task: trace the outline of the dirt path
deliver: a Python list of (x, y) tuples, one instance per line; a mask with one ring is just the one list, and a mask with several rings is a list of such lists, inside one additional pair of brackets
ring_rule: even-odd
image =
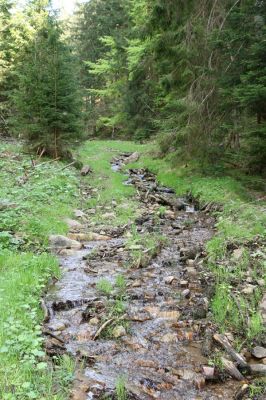
[[(59, 253), (63, 274), (62, 279), (52, 286), (46, 298), (49, 314), (45, 328), (47, 332), (46, 346), (48, 354), (53, 355), (69, 352), (84, 364), (78, 367), (71, 398), (76, 400), (103, 399), (116, 399), (115, 384), (124, 380), (129, 399), (158, 399), (163, 400), (186, 399), (232, 399), (239, 383), (229, 380), (224, 384), (219, 380), (206, 382), (202, 366), (208, 366), (208, 359), (202, 354), (209, 355), (212, 350), (207, 346), (212, 327), (208, 319), (209, 296), (212, 288), (209, 276), (203, 271), (204, 243), (212, 237), (214, 222), (210, 216), (197, 210), (186, 200), (177, 198), (171, 189), (158, 186), (155, 176), (144, 170), (130, 170), (128, 183), (135, 186), (141, 214), (133, 226), (107, 228), (100, 226), (93, 227), (94, 236), (89, 240), (88, 232), (93, 231), (85, 214), (78, 214), (84, 223), (72, 227), (72, 239), (85, 239), (81, 250), (61, 249)], [(118, 170), (128, 155), (124, 154), (113, 162), (113, 169)]]

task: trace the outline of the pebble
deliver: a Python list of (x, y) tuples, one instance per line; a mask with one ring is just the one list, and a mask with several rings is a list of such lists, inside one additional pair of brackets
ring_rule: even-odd
[(90, 319), (89, 324), (95, 326), (99, 324), (99, 319), (97, 317), (93, 317), (95, 318)]
[(169, 276), (165, 278), (164, 281), (166, 284), (172, 284), (175, 279), (176, 281), (176, 277), (174, 276)]
[(190, 276), (196, 276), (197, 274), (197, 270), (193, 267), (188, 267), (187, 266), (186, 271), (189, 277)]
[(124, 327), (122, 326), (116, 326), (113, 330), (113, 335), (115, 338), (119, 338), (126, 335), (126, 331)]
[(189, 283), (189, 282), (185, 280), (181, 280), (183, 281), (180, 281), (180, 286), (183, 287), (188, 287)]

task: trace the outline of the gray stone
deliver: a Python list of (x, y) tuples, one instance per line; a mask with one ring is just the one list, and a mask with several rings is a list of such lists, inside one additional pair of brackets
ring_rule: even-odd
[(262, 364), (251, 364), (250, 366), (249, 364), (250, 370), (252, 375), (257, 376), (266, 376), (266, 365)]
[(61, 235), (50, 235), (49, 240), (50, 244), (52, 248), (60, 248), (77, 249), (81, 249), (82, 245), (81, 243), (75, 240), (73, 240)]
[(260, 346), (256, 346), (252, 351), (252, 354), (254, 357), (259, 359), (266, 358), (266, 348)]
[(113, 335), (115, 338), (119, 338), (126, 335), (126, 331), (124, 327), (122, 326), (116, 326), (113, 330)]

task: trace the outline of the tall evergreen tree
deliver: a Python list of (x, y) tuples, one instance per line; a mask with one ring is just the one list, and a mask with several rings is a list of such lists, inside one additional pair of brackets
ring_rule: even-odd
[[(77, 74), (75, 63), (69, 47), (62, 41), (60, 29), (54, 17), (48, 14), (42, 26), (36, 33), (32, 41), (28, 44), (16, 70), (17, 88), (13, 95), (14, 105), (16, 112), (13, 119), (15, 130), (26, 138), (34, 150), (58, 157), (63, 153), (65, 147), (70, 143), (74, 143), (81, 134), (80, 116), (81, 108), (80, 98), (78, 89)], [(40, 6), (40, 11), (44, 9)]]
[(0, 133), (8, 133), (8, 118), (9, 114), (8, 93), (10, 88), (11, 80), (11, 73), (10, 75), (12, 59), (11, 50), (12, 46), (11, 33), (11, 10), (13, 2), (9, 0), (0, 0)]

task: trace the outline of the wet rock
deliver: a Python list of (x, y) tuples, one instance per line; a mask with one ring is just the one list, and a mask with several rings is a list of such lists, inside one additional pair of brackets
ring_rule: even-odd
[(164, 281), (165, 283), (171, 285), (174, 281), (175, 279), (176, 281), (176, 277), (174, 276), (169, 276), (165, 278)]
[(190, 267), (194, 267), (195, 265), (195, 261), (192, 259), (187, 259), (186, 262), (187, 266)]
[(205, 319), (207, 315), (207, 310), (204, 304), (198, 304), (193, 310), (192, 314), (194, 319), (196, 320), (201, 319)]
[(190, 297), (191, 291), (189, 289), (184, 289), (186, 290), (183, 290), (181, 294), (183, 296), (181, 297), (188, 298)]
[(198, 274), (197, 270), (193, 267), (187, 267), (186, 270), (188, 276), (191, 277), (196, 277)]
[(53, 322), (54, 323), (48, 325), (48, 328), (53, 331), (61, 331), (65, 330), (68, 325), (69, 327), (69, 323), (66, 321), (57, 321)]
[(263, 377), (266, 376), (266, 365), (262, 364), (251, 364), (250, 366), (249, 364), (251, 376), (252, 375), (256, 376), (261, 377), (259, 376)]
[(172, 333), (166, 333), (168, 334), (163, 335), (161, 339), (162, 342), (165, 343), (170, 343), (177, 342), (177, 335)]
[(202, 368), (204, 376), (206, 380), (213, 380), (214, 378), (215, 372), (215, 368), (213, 367), (207, 366), (203, 366)]
[(54, 338), (50, 338), (46, 340), (45, 341), (45, 348), (47, 355), (51, 356), (49, 357), (57, 356), (61, 356), (65, 354), (66, 350), (66, 349), (65, 345), (58, 340)]
[(202, 250), (201, 247), (197, 246), (193, 246), (195, 247), (181, 248), (180, 251), (180, 259), (183, 261), (185, 261), (189, 259), (194, 259), (200, 254)]
[(201, 348), (202, 353), (205, 357), (209, 357), (212, 353), (213, 343), (213, 334), (210, 329), (207, 329), (205, 333), (202, 345), (202, 350)]
[(117, 326), (113, 329), (112, 333), (115, 338), (119, 338), (126, 335), (126, 331), (124, 327), (122, 326)]
[(82, 248), (82, 244), (79, 242), (70, 238), (60, 235), (50, 235), (49, 240), (50, 244), (52, 248), (60, 248), (77, 249), (77, 250)]
[(203, 376), (199, 376), (193, 379), (195, 380), (193, 382), (196, 388), (196, 389), (201, 390), (205, 387), (206, 383), (205, 378)]
[(256, 346), (252, 351), (252, 354), (254, 357), (259, 359), (266, 358), (266, 348), (260, 346)]
[(176, 198), (176, 196), (168, 195), (170, 196), (164, 195), (157, 195), (157, 200), (159, 204), (164, 205), (170, 206), (172, 209), (180, 211), (181, 210), (185, 210), (186, 206), (186, 203), (181, 199)]
[(155, 369), (158, 368), (158, 363), (156, 363), (152, 360), (146, 360), (140, 359), (136, 361), (136, 365), (137, 365), (141, 367), (147, 368), (151, 368)]
[(158, 318), (160, 318), (168, 320), (178, 320), (180, 316), (180, 312), (178, 311), (160, 311), (157, 315)]
[(142, 286), (142, 282), (139, 280), (137, 280), (133, 282), (131, 286), (133, 288), (137, 288)]

